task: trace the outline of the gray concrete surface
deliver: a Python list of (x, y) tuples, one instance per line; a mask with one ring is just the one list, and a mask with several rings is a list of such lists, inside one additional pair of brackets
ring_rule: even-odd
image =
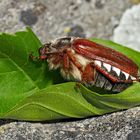
[[(113, 31), (119, 24), (120, 19), (126, 9), (130, 8), (133, 4), (128, 0), (75, 0), (71, 0), (67, 1), (63, 0), (21, 0), (0, 0), (0, 32), (13, 32), (24, 29), (26, 25), (27, 26), (31, 26), (34, 31), (43, 43), (50, 39), (62, 36), (68, 35), (72, 35), (86, 37), (96, 37), (109, 39), (112, 38)], [(0, 123), (0, 140), (140, 140), (140, 108), (136, 107), (125, 111), (104, 115), (99, 117), (95, 117), (81, 120), (75, 120), (67, 122), (55, 122), (49, 123), (45, 122), (41, 123), (41, 122), (36, 123), (26, 122), (9, 121), (1, 120)]]
[(81, 36), (90, 37), (110, 38), (112, 36), (113, 30), (119, 23), (120, 18), (125, 9), (129, 8), (132, 4), (127, 0), (116, 0), (118, 1), (112, 0), (71, 0), (67, 1), (63, 0), (22, 0), (23, 1), (17, 0), (0, 0), (0, 32), (14, 32), (25, 28), (25, 26), (31, 26), (43, 42), (47, 40), (58, 37), (68, 35), (66, 34), (75, 35), (79, 30), (76, 28), (79, 27), (83, 29), (82, 33), (80, 33)]

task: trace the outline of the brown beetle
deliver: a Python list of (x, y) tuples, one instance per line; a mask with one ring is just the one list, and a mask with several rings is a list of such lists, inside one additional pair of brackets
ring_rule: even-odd
[(82, 83), (88, 87), (94, 85), (101, 88), (115, 92), (120, 92), (125, 89), (131, 84), (135, 81), (139, 81), (140, 80), (138, 74), (138, 67), (133, 61), (123, 54), (112, 49), (88, 40), (86, 39), (79, 38), (73, 37), (63, 37), (65, 38), (60, 38), (55, 40), (52, 42), (46, 44), (42, 47), (39, 50), (39, 58), (42, 60), (47, 60), (49, 65), (49, 69), (51, 70), (58, 69), (59, 67), (61, 75), (65, 78), (65, 79), (73, 81), (77, 81)]

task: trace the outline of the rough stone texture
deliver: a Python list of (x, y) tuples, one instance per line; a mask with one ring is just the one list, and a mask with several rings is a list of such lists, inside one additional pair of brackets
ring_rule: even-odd
[(93, 117), (93, 118), (76, 121), (67, 122), (47, 123), (40, 123), (20, 122), (10, 122), (1, 126), (0, 129), (0, 139), (3, 140), (139, 140), (140, 138), (140, 109), (138, 106), (137, 108), (129, 109), (130, 110), (114, 113), (98, 117)]
[(90, 0), (70, 0), (66, 2), (65, 0), (59, 0), (59, 2), (56, 0), (21, 0), (23, 1), (15, 0), (0, 0), (0, 32), (14, 32), (25, 28), (25, 26), (31, 26), (43, 42), (50, 39), (66, 35), (71, 32), (71, 28), (80, 26), (83, 30), (86, 37), (92, 37), (109, 38), (112, 36), (113, 28), (119, 24), (119, 20), (122, 14), (125, 9), (130, 7), (131, 3), (127, 0)]
[[(94, 36), (108, 39), (112, 37), (112, 33), (114, 28), (119, 24), (119, 20), (122, 14), (125, 10), (131, 6), (131, 3), (127, 0), (74, 0), (64, 1), (66, 0), (21, 0), (23, 1), (15, 0), (0, 0), (0, 32), (14, 32), (25, 28), (25, 26), (31, 26), (33, 29), (43, 42), (50, 39), (62, 36), (69, 35), (79, 35), (85, 37), (92, 37)], [(140, 107), (135, 108), (124, 111), (91, 118), (66, 122), (57, 122), (49, 123), (45, 122), (41, 123), (41, 122), (36, 123), (26, 122), (9, 121), (1, 120), (0, 123), (0, 140), (140, 140)]]
[(138, 51), (140, 51), (140, 4), (135, 6), (134, 6), (130, 9), (127, 10), (123, 15), (120, 22), (119, 26), (115, 29), (114, 34), (113, 41), (114, 39), (114, 41), (129, 47)]

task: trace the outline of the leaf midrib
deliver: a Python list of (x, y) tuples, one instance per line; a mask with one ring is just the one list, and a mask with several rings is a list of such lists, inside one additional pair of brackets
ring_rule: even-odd
[(85, 105), (82, 103), (80, 103), (84, 101), (78, 101), (74, 98), (66, 94), (64, 94), (61, 92), (57, 93), (59, 92), (47, 92), (50, 94), (61, 94), (61, 96), (66, 96), (75, 102), (78, 102), (81, 106), (89, 111), (89, 112), (97, 114), (96, 113), (98, 112), (94, 111), (93, 110), (94, 107), (89, 103), (88, 102), (89, 106)]
[(11, 112), (20, 110), (25, 107), (29, 105), (37, 105), (42, 107), (43, 108), (51, 111), (61, 115), (64, 116), (71, 117), (69, 116), (73, 117), (81, 117), (77, 115), (77, 116), (75, 114), (75, 116), (67, 113), (63, 114), (65, 112), (63, 112), (59, 110), (59, 111), (53, 109), (55, 108), (50, 107), (40, 103), (35, 102), (31, 102), (31, 103), (24, 104), (24, 105), (17, 108), (13, 110), (6, 113), (5, 116), (6, 116), (11, 113)]

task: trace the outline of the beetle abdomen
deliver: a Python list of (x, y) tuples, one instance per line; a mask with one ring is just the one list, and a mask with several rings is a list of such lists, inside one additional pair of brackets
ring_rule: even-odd
[(102, 73), (98, 72), (96, 72), (96, 76), (95, 83), (94, 85), (97, 87), (99, 87), (103, 89), (115, 92), (120, 92), (124, 90), (132, 84), (133, 83), (114, 83), (110, 80), (105, 77)]
[[(120, 69), (110, 65), (110, 64), (105, 63), (97, 60), (95, 60), (95, 66), (97, 70), (96, 71), (95, 80), (94, 82), (95, 86), (102, 88), (106, 90), (109, 90), (115, 92), (120, 92), (127, 88), (129, 86), (134, 82), (132, 81), (137, 79), (136, 78), (125, 72), (121, 70)], [(111, 81), (109, 77), (109, 75), (112, 79)], [(100, 71), (103, 70), (103, 72)], [(114, 83), (113, 81), (114, 79)], [(106, 74), (107, 73), (109, 74)]]

